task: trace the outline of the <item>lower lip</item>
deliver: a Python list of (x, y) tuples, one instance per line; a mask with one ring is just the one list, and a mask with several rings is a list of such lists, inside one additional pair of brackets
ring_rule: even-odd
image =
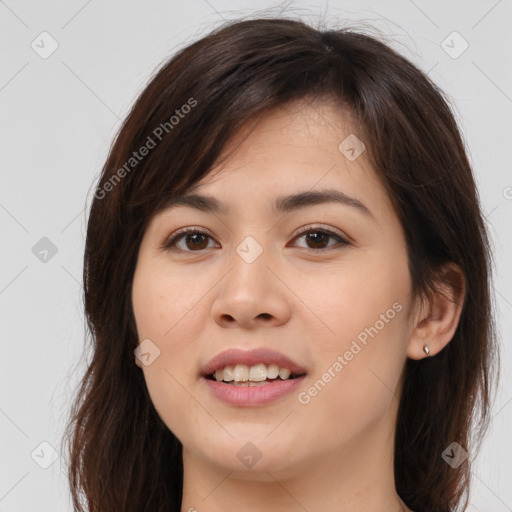
[(276, 381), (266, 384), (258, 386), (236, 386), (212, 380), (202, 377), (205, 382), (216, 398), (231, 405), (242, 406), (256, 406), (268, 404), (296, 390), (303, 383), (305, 376), (301, 376), (290, 380)]

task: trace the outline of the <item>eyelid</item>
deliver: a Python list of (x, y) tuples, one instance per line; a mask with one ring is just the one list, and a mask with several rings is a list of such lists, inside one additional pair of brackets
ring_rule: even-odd
[(320, 223), (318, 224), (309, 224), (301, 227), (296, 230), (294, 237), (296, 237), (306, 232), (316, 230), (328, 233), (339, 237), (345, 239), (348, 243), (349, 237), (329, 226)]

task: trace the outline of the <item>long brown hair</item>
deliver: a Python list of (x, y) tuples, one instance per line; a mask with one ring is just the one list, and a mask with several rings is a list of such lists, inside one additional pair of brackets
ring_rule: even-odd
[[(92, 344), (92, 357), (74, 402), (66, 432), (72, 500), (76, 511), (107, 512), (180, 511), (183, 478), (182, 445), (156, 414), (141, 371), (134, 363), (134, 350), (139, 343), (131, 303), (131, 287), (140, 242), (148, 222), (171, 197), (189, 190), (216, 164), (227, 141), (248, 120), (288, 102), (301, 99), (334, 99), (353, 115), (371, 163), (383, 181), (404, 227), (414, 297), (425, 296), (436, 289), (440, 264), (454, 261), (463, 271), (466, 281), (466, 296), (457, 330), (451, 342), (436, 356), (419, 360), (407, 360), (395, 440), (395, 481), (398, 494), (414, 512), (464, 510), (468, 502), (472, 460), (488, 426), (494, 379), (499, 366), (494, 323), (491, 314), (491, 251), (470, 164), (448, 101), (428, 76), (380, 40), (351, 29), (317, 30), (300, 21), (280, 18), (230, 22), (183, 49), (162, 66), (141, 93), (116, 136), (101, 175), (90, 210), (85, 249), (83, 279), (86, 318)], [(440, 455), (454, 441), (470, 453), (468, 461), (453, 469)]]

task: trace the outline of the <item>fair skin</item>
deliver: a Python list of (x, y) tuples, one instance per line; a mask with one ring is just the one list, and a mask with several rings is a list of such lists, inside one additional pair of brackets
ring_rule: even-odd
[[(161, 354), (147, 367), (136, 357), (158, 414), (183, 445), (184, 482), (181, 512), (260, 511), (361, 512), (409, 510), (396, 493), (393, 469), (394, 437), (400, 392), (400, 380), (407, 358), (424, 358), (423, 345), (429, 344), (431, 358), (452, 339), (460, 314), (461, 295), (448, 284), (443, 295), (433, 297), (419, 308), (412, 300), (404, 231), (383, 186), (363, 153), (352, 162), (337, 147), (354, 130), (335, 105), (297, 103), (277, 109), (252, 124), (253, 132), (241, 131), (224, 150), (236, 149), (229, 159), (200, 181), (197, 193), (214, 197), (228, 208), (227, 213), (213, 213), (178, 205), (153, 217), (141, 242), (133, 284), (132, 299), (139, 340), (151, 339)], [(300, 390), (261, 407), (232, 406), (215, 398), (199, 374), (202, 366), (218, 353), (233, 346), (244, 350), (271, 346), (308, 370)], [(363, 203), (371, 213), (333, 201), (277, 214), (270, 209), (274, 199), (297, 192), (335, 189)], [(346, 365), (332, 377), (333, 364), (350, 349), (352, 343), (368, 327), (377, 325), (378, 331)], [(183, 227), (197, 227), (208, 236), (184, 238), (165, 251), (158, 247)], [(264, 251), (248, 264), (235, 249), (250, 235)], [(330, 367), (332, 380), (306, 403), (298, 401), (298, 392), (306, 393)], [(262, 456), (253, 467), (246, 467), (236, 455), (250, 441)], [(463, 287), (459, 270), (451, 265), (451, 281)], [(326, 229), (350, 242), (343, 246), (335, 236), (321, 235)], [(297, 228), (311, 225), (311, 230), (297, 235)]]

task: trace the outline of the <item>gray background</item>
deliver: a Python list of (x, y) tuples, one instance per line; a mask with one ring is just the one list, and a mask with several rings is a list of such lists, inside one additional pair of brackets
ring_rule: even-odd
[[(81, 281), (85, 226), (94, 184), (105, 159), (111, 141), (128, 109), (157, 65), (181, 47), (208, 32), (225, 19), (251, 15), (266, 8), (265, 15), (279, 14), (281, 8), (277, 2), (208, 0), (190, 0), (179, 5), (161, 1), (132, 2), (90, 1), (47, 2), (0, 0), (0, 41), (3, 61), (0, 70), (0, 141), (2, 181), (0, 192), (0, 218), (2, 241), (0, 276), (1, 339), (0, 378), (0, 511), (71, 511), (63, 461), (59, 459), (60, 440), (72, 393), (85, 365)], [(421, 67), (451, 96), (470, 153), (495, 250), (496, 266), (496, 312), (502, 340), (502, 380), (493, 409), (492, 427), (474, 470), (474, 483), (470, 511), (512, 511), (511, 462), (512, 400), (510, 335), (512, 331), (512, 278), (508, 267), (512, 254), (510, 223), (512, 212), (511, 136), (512, 132), (512, 67), (510, 63), (512, 4), (511, 0), (462, 2), (402, 0), (398, 1), (375, 1), (289, 2), (284, 12), (315, 22), (324, 18), (330, 26), (365, 23), (378, 28), (394, 47)], [(45, 54), (57, 43), (59, 48), (49, 56)]]

